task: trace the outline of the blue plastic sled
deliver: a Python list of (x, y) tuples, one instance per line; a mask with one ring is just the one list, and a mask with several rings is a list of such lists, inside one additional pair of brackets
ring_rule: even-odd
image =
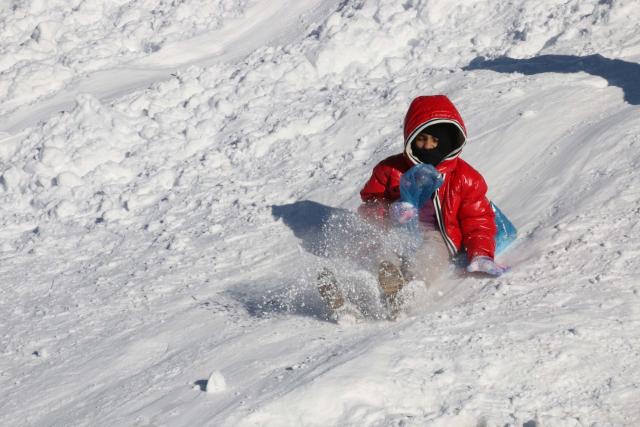
[(496, 255), (502, 252), (517, 239), (517, 229), (500, 209), (491, 201), (491, 206), (495, 214), (495, 220), (497, 228), (497, 233), (495, 238), (496, 242)]

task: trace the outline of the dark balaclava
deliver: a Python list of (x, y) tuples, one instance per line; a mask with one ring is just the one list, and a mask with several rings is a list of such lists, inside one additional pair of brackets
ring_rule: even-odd
[(414, 140), (411, 147), (412, 152), (422, 163), (436, 166), (448, 155), (453, 151), (456, 145), (456, 139), (457, 133), (455, 128), (453, 125), (446, 123), (441, 123), (429, 126), (420, 133), (430, 134), (438, 140), (438, 146), (433, 149), (421, 149), (417, 147)]

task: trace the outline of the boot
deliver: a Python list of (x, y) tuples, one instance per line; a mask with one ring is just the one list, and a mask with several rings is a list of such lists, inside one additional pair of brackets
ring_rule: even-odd
[(389, 311), (389, 318), (393, 320), (396, 318), (400, 310), (401, 302), (398, 297), (398, 293), (405, 284), (405, 280), (399, 268), (389, 261), (383, 261), (379, 264), (378, 277), (378, 281)]
[(334, 312), (343, 306), (345, 302), (344, 298), (337, 285), (337, 281), (333, 272), (326, 268), (325, 268), (317, 275), (318, 290), (322, 298), (331, 312)]

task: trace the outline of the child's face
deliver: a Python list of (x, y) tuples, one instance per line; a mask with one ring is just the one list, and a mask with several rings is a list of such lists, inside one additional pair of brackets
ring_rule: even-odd
[(420, 149), (424, 149), (429, 150), (437, 148), (439, 142), (437, 138), (425, 132), (422, 132), (416, 136), (415, 141), (416, 147)]

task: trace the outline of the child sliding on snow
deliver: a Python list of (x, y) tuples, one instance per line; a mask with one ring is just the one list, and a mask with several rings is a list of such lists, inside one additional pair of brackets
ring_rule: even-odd
[[(417, 224), (416, 231), (421, 237), (421, 243), (409, 253), (390, 253), (382, 251), (378, 254), (378, 279), (381, 290), (392, 310), (397, 310), (396, 294), (410, 280), (421, 280), (428, 286), (438, 279), (449, 265), (449, 259), (464, 251), (468, 262), (467, 271), (497, 276), (507, 270), (494, 262), (496, 227), (494, 212), (486, 196), (487, 186), (481, 174), (459, 157), (467, 138), (465, 125), (458, 111), (445, 95), (418, 97), (412, 101), (404, 120), (404, 148), (402, 153), (386, 158), (375, 166), (371, 177), (360, 192), (363, 202), (358, 211), (368, 222), (389, 230), (398, 225), (413, 221)], [(413, 187), (417, 185), (414, 171), (431, 178), (428, 196), (417, 202), (401, 199), (401, 180), (404, 174), (403, 186), (411, 178)], [(344, 301), (331, 274), (326, 271), (320, 274), (319, 291), (331, 309), (338, 310)]]

